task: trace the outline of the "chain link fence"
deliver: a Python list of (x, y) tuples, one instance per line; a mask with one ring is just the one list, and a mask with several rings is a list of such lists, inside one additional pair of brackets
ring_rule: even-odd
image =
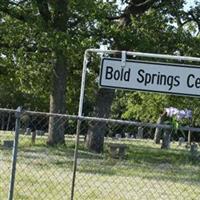
[[(153, 139), (156, 125), (116, 120), (85, 117), (80, 117), (68, 115), (55, 115), (46, 113), (32, 112), (27, 111), (20, 114), (19, 138), (19, 142), (16, 149), (17, 156), (16, 171), (13, 167), (13, 160), (14, 150), (16, 146), (16, 111), (12, 110), (0, 109), (0, 199), (11, 199), (10, 193), (12, 193), (11, 180), (13, 183), (13, 199), (20, 200), (31, 200), (35, 199), (56, 200), (65, 199), (88, 200), (152, 200), (162, 199), (177, 200), (198, 200), (200, 197), (200, 153), (198, 149), (199, 145), (197, 141), (193, 141), (192, 145), (187, 145), (186, 138), (181, 140), (171, 137), (170, 149), (161, 149), (161, 144), (155, 144)], [(46, 144), (49, 139), (49, 122), (53, 116), (54, 118), (53, 122), (57, 125), (55, 130), (64, 130), (65, 136), (65, 145), (50, 146)], [(185, 132), (189, 129), (198, 134), (199, 129), (193, 129), (186, 127)], [(79, 120), (78, 127), (79, 140), (76, 140), (77, 126)], [(94, 153), (101, 150), (103, 144), (103, 153)], [(169, 127), (160, 125), (160, 129)], [(73, 153), (77, 153), (75, 157)]]

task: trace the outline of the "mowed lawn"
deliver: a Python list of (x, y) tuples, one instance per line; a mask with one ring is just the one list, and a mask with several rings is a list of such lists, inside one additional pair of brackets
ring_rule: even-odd
[[(152, 140), (137, 140), (135, 139), (114, 141), (110, 139), (105, 141), (105, 152), (101, 155), (97, 155), (87, 151), (81, 139), (80, 146), (76, 178), (76, 183), (74, 199), (80, 200), (84, 199), (93, 200), (157, 200), (161, 199), (184, 200), (200, 200), (200, 156), (192, 157), (188, 149), (187, 150), (184, 146), (180, 147), (174, 142), (170, 150), (161, 150), (159, 145), (155, 145)], [(52, 200), (70, 199), (73, 168), (74, 137), (66, 137), (66, 146), (48, 147), (45, 145), (46, 137), (42, 136), (37, 137), (35, 145), (31, 145), (30, 136), (20, 135), (20, 140), (17, 165), (14, 200), (28, 200), (39, 199)], [(11, 133), (0, 132), (0, 199), (6, 200), (8, 195), (11, 164), (11, 158), (12, 150), (3, 148), (3, 140), (8, 139), (14, 139)], [(112, 142), (125, 143), (128, 147), (125, 159), (121, 160), (117, 159), (112, 159), (109, 154), (109, 150), (107, 144)]]

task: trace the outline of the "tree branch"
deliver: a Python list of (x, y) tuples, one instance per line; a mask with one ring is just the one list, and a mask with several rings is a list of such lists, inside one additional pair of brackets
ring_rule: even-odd
[(48, 0), (36, 0), (37, 5), (39, 10), (39, 12), (43, 20), (47, 23), (48, 23), (50, 22), (52, 17), (51, 16), (51, 12), (49, 11), (49, 7), (47, 1)]
[(182, 21), (180, 16), (176, 15), (175, 18), (176, 16), (176, 20), (178, 27), (182, 27), (188, 23), (192, 21), (194, 21), (190, 18), (184, 20), (186, 21)]
[(28, 22), (28, 18), (21, 14), (21, 13), (14, 11), (14, 9), (12, 9), (12, 10), (5, 7), (1, 7), (0, 5), (0, 12), (2, 12), (7, 15), (8, 15), (13, 18), (23, 22)]
[(68, 18), (68, 0), (54, 0), (54, 4), (55, 12), (53, 21), (54, 25), (54, 28), (60, 31), (65, 31), (66, 29), (67, 22)]
[[(124, 10), (123, 13), (119, 16), (115, 16), (107, 17), (107, 19), (112, 20), (120, 19), (122, 27), (123, 26), (127, 26), (131, 21), (131, 16), (135, 16), (144, 14), (147, 10), (151, 8), (154, 4), (158, 2), (158, 0), (140, 0), (134, 1), (136, 0), (132, 0), (128, 2), (127, 1), (125, 2), (129, 4), (128, 5)], [(163, 0), (160, 2), (162, 3), (165, 1)]]
[(196, 23), (198, 27), (198, 31), (200, 32), (200, 19), (197, 18), (199, 17), (196, 17), (194, 13), (191, 11), (187, 13), (191, 16), (191, 17), (194, 22), (196, 22)]
[(51, 49), (46, 47), (39, 47), (35, 44), (32, 44), (32, 46), (27, 44), (21, 44), (23, 43), (17, 44), (15, 44), (11, 45), (6, 43), (0, 42), (0, 48), (11, 49), (17, 50), (21, 48), (21, 47), (25, 48), (26, 52), (34, 52), (38, 51), (42, 53), (52, 52), (51, 51)]

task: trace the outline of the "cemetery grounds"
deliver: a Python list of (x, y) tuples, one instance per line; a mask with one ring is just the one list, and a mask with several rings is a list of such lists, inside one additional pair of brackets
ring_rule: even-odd
[[(105, 139), (105, 150), (104, 154), (99, 155), (88, 152), (84, 145), (83, 137), (81, 138), (79, 148), (74, 199), (121, 200), (127, 199), (131, 200), (158, 199), (179, 199), (198, 200), (200, 197), (200, 162), (198, 154), (194, 158), (184, 146), (180, 146), (175, 142), (171, 144), (171, 149), (167, 150), (161, 150), (159, 145), (155, 145), (153, 140), (145, 139), (122, 139), (113, 141), (110, 137)], [(70, 199), (73, 168), (73, 157), (75, 145), (75, 138), (72, 136), (66, 136), (66, 146), (46, 147), (46, 136), (37, 136), (36, 143), (32, 146), (30, 136), (20, 134), (14, 195), (14, 199), (18, 200), (49, 199), (59, 200), (62, 199)], [(13, 139), (13, 133), (0, 131), (0, 138), (0, 199), (7, 199), (9, 187), (9, 181), (11, 170), (11, 158), (12, 150), (3, 147), (3, 140), (8, 139)], [(128, 148), (124, 159), (112, 159), (109, 154), (108, 144), (113, 142), (126, 144)]]

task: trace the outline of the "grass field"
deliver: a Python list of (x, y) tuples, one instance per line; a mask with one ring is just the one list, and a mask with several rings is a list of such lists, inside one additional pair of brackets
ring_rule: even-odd
[[(189, 151), (183, 147), (179, 147), (174, 142), (170, 150), (161, 150), (159, 145), (155, 145), (152, 140), (137, 140), (133, 139), (129, 140), (118, 141), (118, 142), (127, 144), (128, 148), (125, 159), (122, 160), (110, 158), (108, 151), (107, 143), (114, 141), (106, 140), (104, 154), (98, 155), (89, 152), (85, 149), (82, 140), (80, 146), (77, 172), (75, 192), (75, 199), (80, 200), (88, 199), (95, 200), (157, 200), (161, 199), (170, 200), (200, 200), (200, 163), (199, 159), (192, 157)], [(35, 146), (31, 145), (29, 136), (20, 135), (20, 139), (17, 166), (14, 200), (29, 200), (38, 199), (53, 200), (70, 199), (71, 185), (73, 169), (73, 162), (74, 142), (74, 138), (66, 138), (66, 146), (61, 146), (50, 148), (45, 145), (46, 137), (38, 137)], [(8, 192), (11, 161), (11, 155), (12, 153), (10, 149), (5, 149), (2, 144), (4, 139), (12, 139), (14, 135), (0, 132), (0, 199), (6, 200)]]

